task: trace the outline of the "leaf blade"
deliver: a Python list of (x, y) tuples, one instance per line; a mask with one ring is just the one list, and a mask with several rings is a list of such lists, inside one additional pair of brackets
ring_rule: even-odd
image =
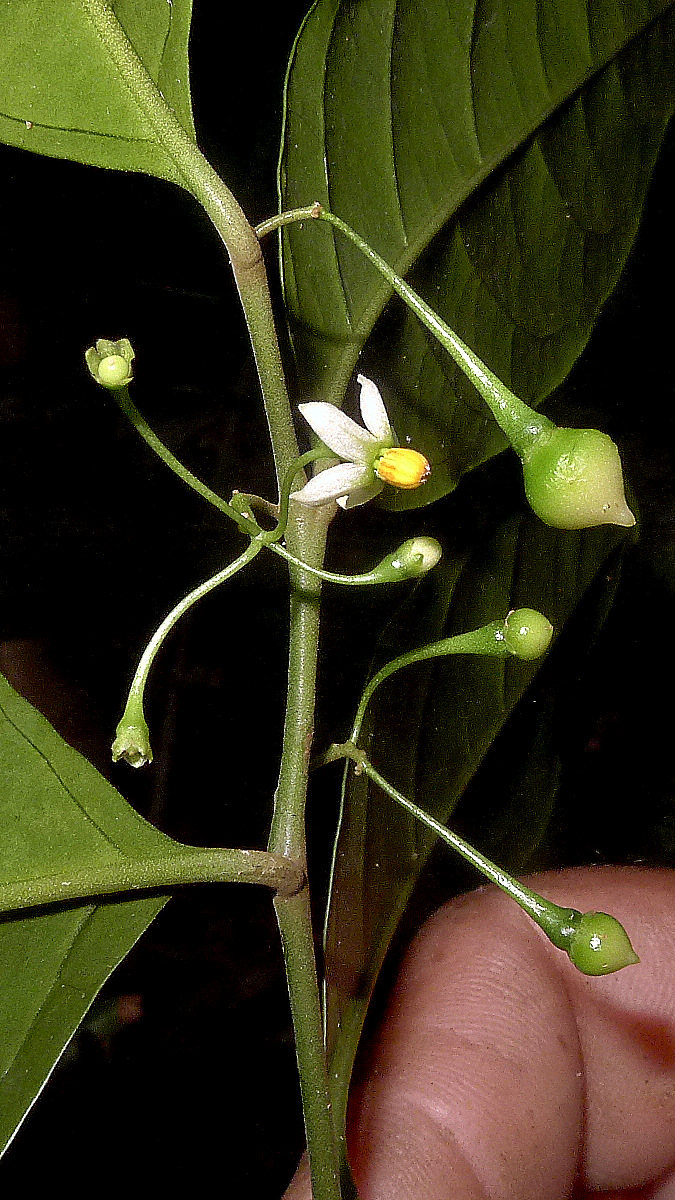
[[(8, 144), (45, 155), (113, 169), (141, 171), (181, 184), (181, 177), (118, 74), (108, 54), (79, 4), (64, 4), (59, 0), (16, 0), (0, 9), (0, 139)], [(134, 0), (117, 0), (111, 7), (144, 65), (188, 133), (194, 137), (189, 85), (188, 46), (192, 0), (175, 0), (171, 6), (156, 0), (141, 5)]]
[[(317, 199), (330, 205), (403, 274), (428, 246), (409, 281), (509, 386), (537, 405), (560, 383), (588, 340), (596, 316), (616, 282), (636, 232), (647, 182), (675, 98), (667, 64), (675, 39), (671, 4), (627, 3), (620, 12), (567, 0), (563, 8), (528, 4), (468, 3), (396, 6), (384, 0), (347, 8), (351, 22), (348, 37), (341, 9), (318, 1), (300, 33), (289, 72), (281, 181), (281, 206), (292, 207)], [(451, 491), (463, 473), (503, 448), (504, 442), (473, 390), (430, 337), (397, 302), (372, 338), (370, 333), (390, 294), (369, 265), (318, 223), (307, 222), (301, 231), (289, 225), (283, 235), (285, 281), (302, 390), (340, 402), (358, 355), (365, 345), (369, 362), (362, 367), (387, 389), (398, 438), (414, 442), (433, 463), (432, 482), (418, 492), (386, 494), (390, 508), (419, 507)], [(398, 120), (394, 157), (398, 208), (404, 223), (387, 221), (387, 169), (372, 144), (380, 112), (395, 107)], [(303, 113), (320, 86), (322, 116), (302, 135), (294, 104)], [(379, 95), (357, 112), (359, 62), (362, 76), (380, 80)], [(369, 51), (368, 36), (376, 13), (384, 14), (374, 54)], [(387, 87), (382, 64), (388, 53), (392, 65)], [(312, 23), (321, 28), (321, 38), (311, 43)], [(365, 157), (357, 147), (362, 136), (369, 148)], [(321, 71), (311, 55), (324, 53)], [(578, 236), (569, 237), (571, 213)], [(649, 93), (650, 105), (635, 102)]]
[[(0, 1153), (5, 1150), (102, 985), (168, 900), (165, 895), (99, 904), (77, 904), (64, 910), (5, 916), (0, 922)], [(0, 843), (0, 884), (10, 883), (46, 874), (68, 880), (69, 871), (110, 863), (123, 865), (129, 858), (165, 857), (185, 849), (146, 823), (95, 769), (60, 738), (47, 721), (0, 677), (0, 813), (4, 837)]]
[[(63, 912), (0, 923), (0, 956), (4, 981), (13, 965), (13, 986), (5, 993), (9, 1012), (0, 1004), (0, 1027), (3, 1033), (3, 1052), (0, 1061), (0, 1154), (4, 1153), (49, 1079), (60, 1058), (101, 987), (166, 903), (169, 897), (154, 897), (120, 903), (85, 906)], [(26, 978), (27, 955), (36, 955), (38, 972)]]

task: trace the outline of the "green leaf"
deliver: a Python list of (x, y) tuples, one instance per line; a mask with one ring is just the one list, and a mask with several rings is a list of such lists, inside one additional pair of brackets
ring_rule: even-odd
[[(569, 617), (594, 588), (607, 589), (608, 565), (621, 543), (622, 533), (611, 529), (566, 533), (546, 527), (531, 514), (511, 516), (481, 527), (480, 504), (470, 507), (462, 537), (415, 594), (405, 613), (383, 634), (374, 668), (415, 646), (483, 625), (524, 604), (541, 610), (553, 623), (557, 638)], [(351, 767), (345, 772), (342, 818), (336, 846), (325, 947), (327, 1026), (334, 1110), (343, 1121), (353, 1061), (368, 1002), (388, 946), (435, 840), (433, 835)], [(498, 737), (528, 690), (541, 664), (459, 655), (412, 666), (388, 679), (374, 695), (359, 742), (376, 768), (401, 791), (445, 824)], [(507, 834), (495, 815), (505, 796), (490, 797), (492, 825), (485, 828), (485, 849), (499, 845), (501, 866), (521, 866), (545, 834), (552, 796), (535, 792), (519, 800), (518, 825)], [(552, 650), (546, 669), (551, 669), (558, 653), (567, 662), (570, 651), (564, 644)], [(550, 761), (546, 773), (551, 783), (556, 777), (555, 761)], [(546, 747), (535, 745), (540, 761), (546, 758)], [(555, 570), (542, 570), (542, 563), (556, 563)], [(536, 726), (528, 740), (536, 745)]]
[[(0, 1152), (4, 1150), (44, 1084), (101, 986), (167, 901), (167, 895), (118, 902), (77, 904), (61, 911), (34, 910), (30, 916), (11, 914), (0, 922)], [(0, 675), (0, 827), (0, 893), (7, 908), (6, 890), (41, 876), (61, 880), (65, 888), (72, 875), (118, 865), (122, 874), (129, 859), (165, 858), (168, 853), (184, 850), (145, 822), (98, 772), (58, 736), (45, 719), (13, 690)]]
[[(12, 0), (0, 5), (0, 139), (11, 145), (53, 157), (122, 170), (140, 171), (181, 183), (176, 167), (159, 143), (151, 125), (131, 95), (78, 0)], [(115, 0), (110, 5), (141, 61), (188, 134), (194, 136), (189, 86), (188, 47), (192, 0)]]
[[(584, 347), (601, 306), (616, 283), (636, 233), (647, 184), (674, 101), (675, 10), (671, 0), (626, 0), (620, 5), (565, 0), (534, 5), (528, 0), (414, 0), (363, 0), (358, 5), (318, 0), (300, 31), (289, 70), (280, 185), (283, 209), (321, 201), (351, 225), (397, 270), (517, 394), (537, 405), (561, 382)], [(417, 507), (450, 492), (464, 472), (504, 448), (504, 439), (475, 392), (433, 338), (397, 299), (367, 345), (373, 327), (390, 295), (386, 284), (354, 247), (323, 222), (309, 221), (283, 231), (284, 280), (303, 395), (321, 395), (339, 402), (363, 345), (366, 370), (381, 384), (399, 436), (424, 452), (433, 466), (431, 481), (418, 491), (388, 493), (391, 508)]]
[[(62, 740), (49, 723), (0, 676), (0, 912), (0, 1011), (0, 1153), (5, 1149), (104, 982), (165, 904), (169, 887), (196, 882), (248, 882), (294, 888), (301, 876), (290, 862), (288, 879), (284, 879), (284, 865), (263, 852), (192, 847), (173, 841), (142, 819), (95, 768)], [(147, 892), (145, 898), (100, 901), (100, 897)]]

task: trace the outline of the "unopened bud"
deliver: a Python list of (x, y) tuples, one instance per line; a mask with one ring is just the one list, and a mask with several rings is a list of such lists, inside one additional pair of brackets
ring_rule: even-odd
[(538, 659), (548, 648), (553, 634), (553, 626), (543, 614), (530, 608), (521, 608), (509, 612), (504, 623), (504, 640), (509, 651), (516, 656), (524, 660)]
[(554, 428), (545, 430), (540, 437), (523, 455), (524, 484), (528, 501), (534, 512), (549, 526), (567, 529), (578, 529), (607, 524), (614, 524), (628, 527), (635, 524), (635, 519), (626, 502), (620, 457), (616, 445), (605, 433), (590, 429)]
[(430, 537), (420, 536), (406, 541), (394, 552), (381, 561), (371, 572), (379, 581), (384, 582), (400, 580), (422, 576), (436, 566), (442, 556), (442, 548), (438, 541)]
[(595, 976), (605, 975), (619, 970), (628, 965), (635, 965), (640, 961), (632, 946), (626, 931), (617, 919), (605, 913), (589, 912), (581, 915), (572, 934), (568, 951), (570, 959), (580, 972), (586, 975)]

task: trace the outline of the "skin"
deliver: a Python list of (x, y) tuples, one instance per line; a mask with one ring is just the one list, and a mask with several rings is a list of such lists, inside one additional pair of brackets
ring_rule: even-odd
[[(526, 882), (559, 905), (613, 913), (624, 925), (642, 962), (605, 977), (584, 978), (505, 895), (489, 887), (461, 897), (440, 909), (424, 926), (406, 953), (383, 1021), (360, 1068), (349, 1113), (350, 1157), (362, 1200), (600, 1200), (675, 1200), (675, 874), (666, 871), (605, 867), (546, 873)], [(311, 1200), (306, 1165), (302, 1165), (284, 1200)]]

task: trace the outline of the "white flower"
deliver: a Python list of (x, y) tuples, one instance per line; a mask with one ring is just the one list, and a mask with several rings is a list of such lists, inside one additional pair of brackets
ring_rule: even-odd
[(344, 508), (351, 508), (365, 503), (382, 491), (385, 481), (403, 488), (415, 488), (425, 481), (430, 471), (428, 460), (415, 450), (399, 448), (378, 388), (370, 379), (360, 375), (356, 378), (360, 386), (360, 408), (364, 429), (335, 406), (324, 402), (310, 402), (299, 406), (301, 413), (324, 444), (343, 460), (340, 464), (317, 474), (299, 491), (292, 494), (293, 499), (310, 506), (319, 506), (334, 500)]

